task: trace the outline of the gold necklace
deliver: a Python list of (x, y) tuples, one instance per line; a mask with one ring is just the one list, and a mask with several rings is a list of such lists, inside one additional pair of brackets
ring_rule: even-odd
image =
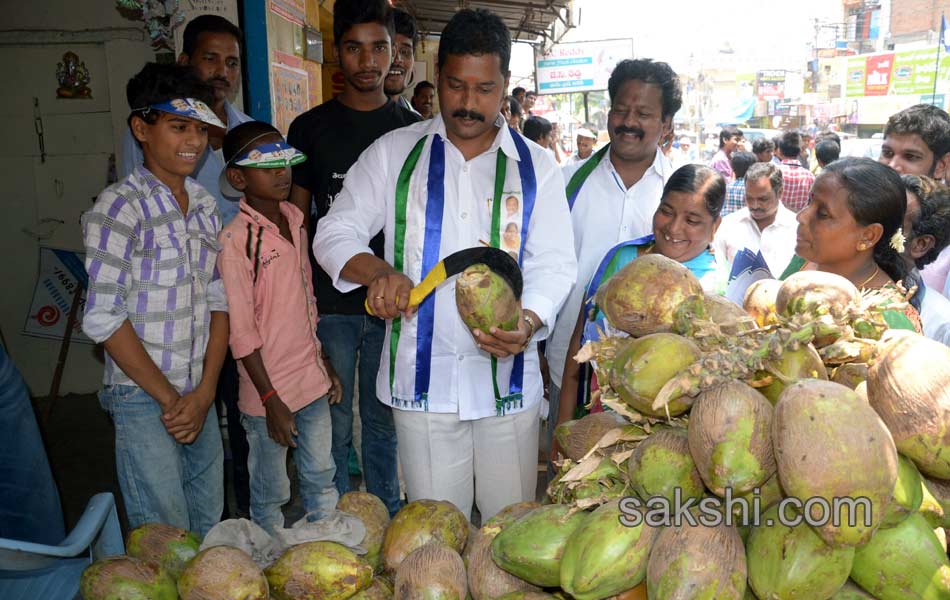
[(871, 276), (867, 278), (867, 279), (858, 286), (859, 289), (863, 289), (865, 285), (866, 285), (878, 274), (880, 270), (879, 266), (876, 266), (875, 270), (874, 271)]

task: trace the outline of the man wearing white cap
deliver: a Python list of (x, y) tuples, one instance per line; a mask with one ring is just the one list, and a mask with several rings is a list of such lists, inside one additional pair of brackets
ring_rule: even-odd
[(582, 162), (589, 158), (592, 154), (596, 138), (595, 134), (590, 130), (586, 128), (581, 128), (577, 130), (576, 139), (576, 151), (568, 160), (567, 164), (574, 164)]
[(671, 160), (674, 171), (683, 165), (693, 163), (696, 159), (691, 146), (691, 139), (687, 136), (683, 136), (678, 140), (679, 146), (678, 151), (674, 153)]

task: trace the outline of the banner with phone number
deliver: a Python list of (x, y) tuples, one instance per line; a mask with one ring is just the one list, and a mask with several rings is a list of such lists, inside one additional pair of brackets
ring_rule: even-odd
[(82, 293), (71, 337), (72, 342), (94, 344), (82, 331), (81, 327), (88, 278), (84, 266), (84, 254), (73, 251), (44, 247), (40, 247), (39, 269), (30, 307), (22, 333), (29, 336), (51, 339), (63, 339), (74, 294), (77, 288), (81, 287)]

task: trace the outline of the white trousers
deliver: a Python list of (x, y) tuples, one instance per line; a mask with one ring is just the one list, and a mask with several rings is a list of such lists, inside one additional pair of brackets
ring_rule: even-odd
[(462, 422), (456, 413), (431, 413), (394, 409), (393, 414), (397, 435), (399, 454), (409, 501), (422, 499), (447, 500), (456, 505), (467, 518), (471, 517), (473, 502), (477, 504), (483, 523), (509, 504), (534, 500), (536, 495), (539, 433), (539, 403), (521, 413)]

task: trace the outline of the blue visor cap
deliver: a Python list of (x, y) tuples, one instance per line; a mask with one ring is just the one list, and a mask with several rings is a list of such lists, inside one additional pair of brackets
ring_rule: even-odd
[(275, 168), (293, 166), (305, 161), (308, 157), (285, 141), (279, 141), (260, 145), (240, 154), (231, 160), (228, 167)]
[(165, 102), (151, 105), (144, 109), (138, 110), (156, 110), (196, 120), (218, 128), (226, 129), (226, 127), (211, 109), (203, 101), (191, 98), (179, 98)]

